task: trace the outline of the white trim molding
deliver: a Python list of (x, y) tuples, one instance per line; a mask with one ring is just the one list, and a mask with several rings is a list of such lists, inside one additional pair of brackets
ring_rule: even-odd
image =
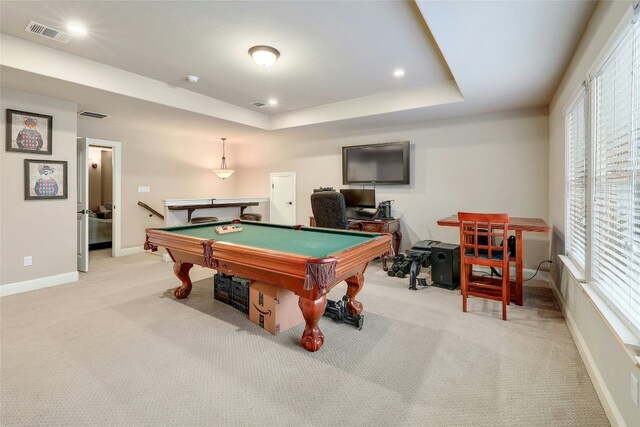
[(72, 272), (66, 273), (13, 283), (0, 286), (0, 297), (21, 293), (53, 286), (74, 282), (79, 280), (79, 274), (77, 270)]
[(115, 257), (118, 257), (132, 255), (136, 254), (141, 253), (144, 251), (142, 246), (134, 246), (132, 247), (124, 248), (120, 248), (116, 253)]
[(586, 283), (586, 277), (584, 273), (579, 266), (574, 263), (568, 256), (564, 255), (558, 255), (558, 256), (568, 270), (577, 282), (582, 283)]

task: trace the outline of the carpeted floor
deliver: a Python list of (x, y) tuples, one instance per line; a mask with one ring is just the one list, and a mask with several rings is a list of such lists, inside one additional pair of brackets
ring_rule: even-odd
[[(193, 267), (194, 290), (186, 300), (174, 300), (171, 290), (178, 284), (170, 263), (163, 263), (157, 255), (144, 254), (114, 259), (101, 252), (92, 254), (91, 274), (82, 274), (79, 282), (1, 298), (0, 423), (4, 426), (48, 425), (71, 426), (249, 425), (462, 426), (607, 426), (608, 421), (547, 283), (535, 282), (525, 288), (525, 307), (509, 306), (507, 323), (501, 320), (499, 303), (471, 298), (470, 313), (462, 314), (460, 292), (430, 287), (415, 292), (407, 290), (407, 279), (388, 278), (376, 262), (370, 266), (360, 298), (366, 313), (363, 331), (323, 318), (320, 324), (326, 342), (318, 353), (308, 353), (298, 345), (302, 325), (274, 337), (249, 321), (243, 313), (212, 299), (212, 271)], [(345, 287), (340, 286), (333, 298), (339, 298)]]

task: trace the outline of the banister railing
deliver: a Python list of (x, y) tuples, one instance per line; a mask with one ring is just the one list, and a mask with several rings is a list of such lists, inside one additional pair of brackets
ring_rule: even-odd
[(149, 206), (145, 203), (140, 201), (138, 201), (138, 205), (144, 208), (150, 212), (152, 212), (148, 215), (151, 217), (154, 215), (158, 216), (160, 219), (164, 220), (164, 215), (163, 215), (154, 209)]

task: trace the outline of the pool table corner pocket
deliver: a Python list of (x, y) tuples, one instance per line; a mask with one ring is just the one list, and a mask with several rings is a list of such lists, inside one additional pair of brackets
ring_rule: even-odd
[(312, 290), (315, 284), (319, 291), (324, 289), (331, 284), (332, 284), (336, 276), (336, 268), (337, 260), (331, 256), (326, 258), (309, 258), (306, 262), (306, 271), (304, 285), (304, 290)]

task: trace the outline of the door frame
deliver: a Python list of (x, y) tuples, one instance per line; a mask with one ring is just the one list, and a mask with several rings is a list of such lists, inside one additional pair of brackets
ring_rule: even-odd
[(270, 221), (272, 221), (274, 208), (274, 202), (273, 204), (274, 196), (274, 177), (292, 177), (293, 179), (294, 190), (293, 193), (294, 218), (293, 224), (297, 224), (297, 183), (296, 172), (271, 172), (270, 175), (269, 187), (270, 189), (270, 213)]
[(81, 272), (89, 272), (89, 216), (87, 211), (88, 205), (88, 144), (85, 138), (77, 137), (77, 178), (76, 195), (77, 237), (76, 241), (77, 247), (77, 270)]
[[(121, 142), (85, 137), (88, 147), (92, 146), (103, 147), (112, 149), (112, 183), (113, 199), (112, 222), (112, 257), (119, 257), (125, 255), (121, 247), (121, 221), (122, 217), (121, 212), (122, 208), (121, 201)], [(87, 156), (88, 158), (88, 149)]]

